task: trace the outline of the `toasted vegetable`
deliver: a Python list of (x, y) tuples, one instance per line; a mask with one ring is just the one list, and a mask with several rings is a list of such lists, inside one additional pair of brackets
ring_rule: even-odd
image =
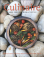
[(29, 22), (26, 23), (24, 23), (23, 28), (23, 30), (30, 31), (31, 33), (32, 29), (30, 29), (34, 26)]
[(25, 20), (22, 20), (22, 23), (25, 23)]
[(29, 40), (31, 37), (28, 37)]
[(31, 30), (35, 31), (37, 29), (34, 28)]
[(36, 36), (36, 33), (34, 33), (34, 36)]
[(32, 38), (32, 34), (30, 37)]
[(17, 24), (17, 22), (13, 23), (16, 24)]
[(23, 24), (20, 24), (20, 27), (23, 27)]
[(31, 37), (31, 33), (26, 34), (30, 37)]
[(30, 40), (30, 42), (33, 42), (33, 40)]
[(23, 40), (22, 43), (23, 44), (25, 40)]
[(24, 37), (24, 35), (22, 39), (23, 41)]
[(15, 36), (18, 32), (16, 31), (14, 31)]
[(11, 34), (11, 30), (10, 28), (10, 32)]
[(19, 27), (20, 25), (20, 23), (18, 21), (16, 25)]
[(20, 30), (23, 31), (27, 31), (25, 30)]
[(21, 40), (18, 40), (18, 45), (19, 43), (21, 47)]

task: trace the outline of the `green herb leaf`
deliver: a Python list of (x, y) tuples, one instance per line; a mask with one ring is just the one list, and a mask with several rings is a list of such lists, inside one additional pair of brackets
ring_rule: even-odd
[(33, 34), (35, 32), (33, 31), (30, 33)]
[(27, 32), (23, 32), (23, 34), (27, 34)]
[(21, 39), (23, 36), (25, 35), (21, 35)]
[(12, 32), (9, 34), (12, 35), (14, 33)]
[(28, 38), (26, 37), (23, 39), (26, 40)]
[(19, 31), (17, 34), (18, 37), (22, 32), (23, 31)]
[(22, 46), (25, 47), (30, 44), (30, 42), (28, 43), (24, 45)]
[(31, 40), (34, 40), (35, 38), (35, 36), (33, 36)]

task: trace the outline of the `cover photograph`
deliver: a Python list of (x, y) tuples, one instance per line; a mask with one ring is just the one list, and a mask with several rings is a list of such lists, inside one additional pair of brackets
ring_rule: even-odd
[(0, 57), (44, 57), (44, 0), (0, 0)]

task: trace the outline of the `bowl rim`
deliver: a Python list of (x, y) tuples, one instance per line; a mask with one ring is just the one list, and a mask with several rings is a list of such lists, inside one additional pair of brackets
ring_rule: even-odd
[[(16, 18), (15, 18), (9, 23), (7, 27), (6, 32), (7, 39), (10, 44), (16, 48), (23, 49), (27, 49), (33, 46), (37, 40), (38, 38), (38, 29), (36, 24), (31, 18), (25, 17), (18, 17)], [(9, 36), (9, 30), (11, 26), (14, 22), (18, 20), (23, 20), (21, 19), (26, 20), (27, 20), (33, 24), (36, 29), (36, 34), (37, 34), (35, 39), (32, 43), (25, 47), (19, 46), (13, 43)]]

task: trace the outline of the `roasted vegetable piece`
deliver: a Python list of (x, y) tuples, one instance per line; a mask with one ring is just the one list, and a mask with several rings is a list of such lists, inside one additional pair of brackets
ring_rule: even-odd
[(32, 34), (30, 37), (32, 38)]
[(30, 40), (30, 42), (33, 42), (33, 40)]
[(14, 35), (15, 35), (19, 32), (16, 31), (14, 31)]
[(23, 30), (30, 31), (31, 33), (33, 26), (31, 23), (27, 22), (28, 23), (24, 23), (23, 28)]
[(25, 30), (20, 30), (23, 31), (27, 31)]
[(23, 27), (23, 24), (20, 24), (20, 27)]
[(17, 23), (18, 22), (13, 23), (16, 25)]
[(20, 25), (20, 23), (18, 21), (16, 25), (19, 27)]
[(13, 24), (11, 27), (12, 32), (17, 31), (19, 31), (20, 28), (16, 25)]
[(36, 33), (34, 33), (34, 36), (36, 36)]
[(22, 20), (22, 23), (25, 23), (25, 20)]
[(21, 40), (18, 40), (18, 45), (19, 43), (21, 47)]
[(11, 30), (10, 28), (10, 32), (11, 34)]
[(37, 29), (34, 28), (31, 30), (35, 31)]
[(28, 37), (29, 40), (31, 37)]
[(24, 37), (24, 35), (22, 39), (23, 41)]
[(31, 33), (26, 34), (30, 37), (31, 37)]

